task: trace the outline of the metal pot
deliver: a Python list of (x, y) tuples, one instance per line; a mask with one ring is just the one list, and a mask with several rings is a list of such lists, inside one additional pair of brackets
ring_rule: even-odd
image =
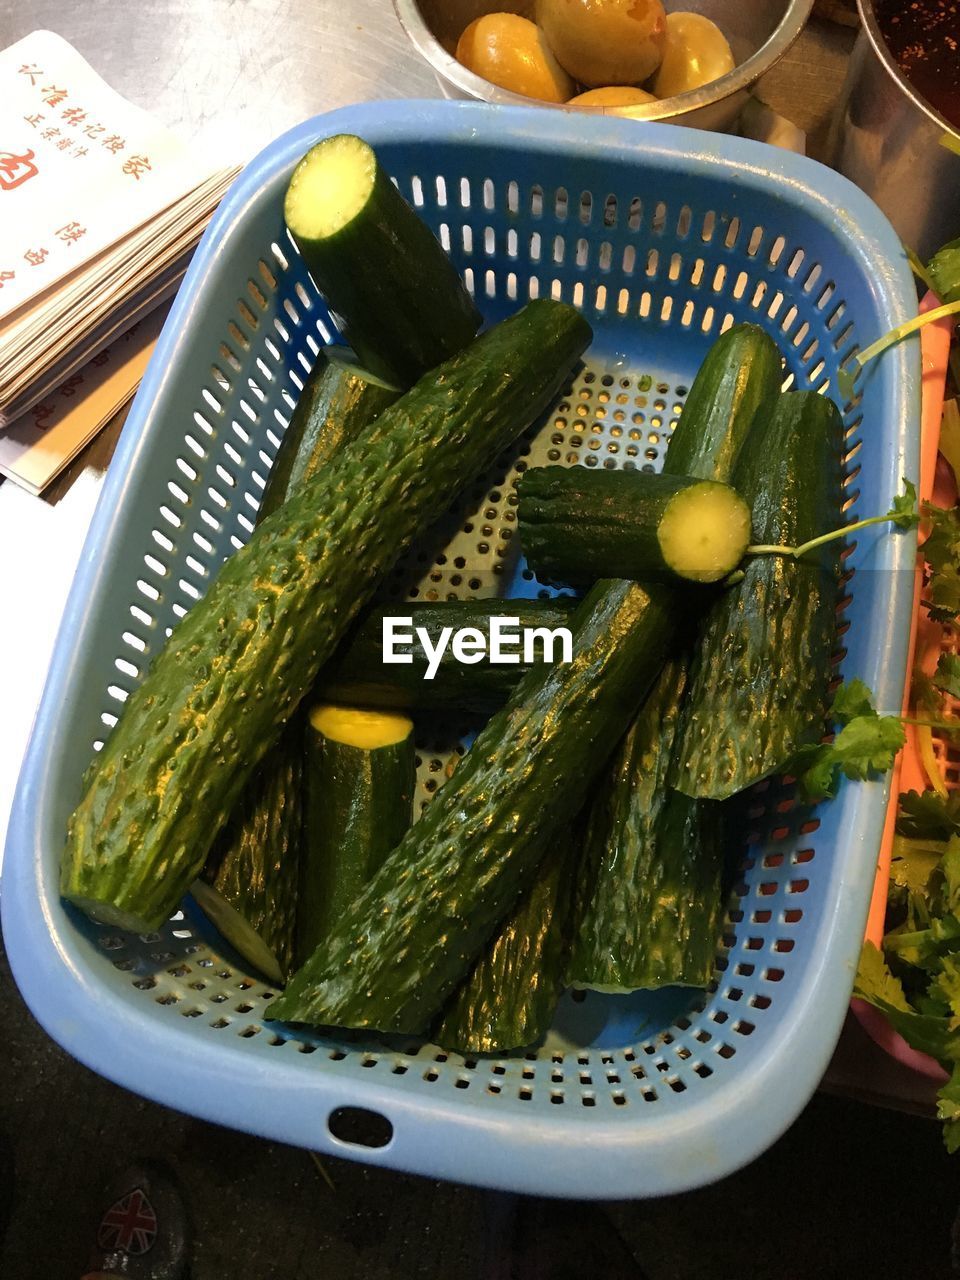
[(834, 121), (829, 148), (830, 162), (872, 197), (887, 216), (903, 241), (925, 260), (945, 242), (960, 235), (960, 156), (941, 145), (941, 138), (949, 134), (960, 147), (960, 134), (914, 90), (883, 41), (870, 0), (857, 0), (863, 26), (853, 51), (841, 100)]
[[(737, 65), (731, 72), (702, 88), (642, 106), (625, 108), (579, 107), (542, 103), (545, 108), (596, 114), (618, 114), (646, 120), (661, 120), (713, 130), (730, 129), (748, 98), (748, 89), (784, 55), (801, 31), (809, 15), (814, 0), (670, 0), (665, 0), (665, 10), (699, 11), (717, 23), (730, 43)], [(432, 67), (445, 96), (530, 106), (530, 99), (497, 87), (466, 69), (453, 57), (458, 37), (473, 19), (491, 12), (516, 12), (532, 18), (533, 0), (393, 0), (396, 12), (413, 45)]]

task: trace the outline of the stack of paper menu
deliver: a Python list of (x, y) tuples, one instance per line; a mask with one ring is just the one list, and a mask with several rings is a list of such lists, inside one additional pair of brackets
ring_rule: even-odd
[(37, 31), (0, 53), (0, 428), (24, 421), (23, 415), (175, 291), (199, 237), (237, 169), (213, 171), (192, 146), (113, 91), (66, 41), (51, 32)]

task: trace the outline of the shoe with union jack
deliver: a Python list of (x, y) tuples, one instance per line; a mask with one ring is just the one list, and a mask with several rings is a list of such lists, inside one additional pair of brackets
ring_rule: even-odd
[(189, 1229), (183, 1194), (179, 1183), (172, 1171), (159, 1163), (146, 1162), (128, 1168), (112, 1182), (104, 1197), (104, 1207), (97, 1226), (95, 1244), (89, 1267), (82, 1280), (108, 1280), (120, 1276), (133, 1280), (186, 1280), (189, 1272)]

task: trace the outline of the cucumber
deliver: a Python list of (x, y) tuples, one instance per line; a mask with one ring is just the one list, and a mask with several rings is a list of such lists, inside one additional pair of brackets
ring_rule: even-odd
[(723, 867), (718, 804), (699, 803), (668, 789), (665, 777), (677, 726), (679, 704), (686, 681), (686, 664), (682, 657), (669, 660), (641, 713), (633, 722), (589, 810), (567, 979), (571, 985), (619, 993), (668, 985), (704, 986), (710, 980), (716, 946), (721, 899), (720, 880)]
[[(698, 983), (711, 961), (715, 939), (710, 911), (715, 897), (696, 893), (684, 897), (684, 885), (695, 885), (700, 875), (711, 885), (718, 859), (711, 839), (716, 807), (683, 797), (664, 807), (663, 779), (669, 773), (689, 655), (683, 651), (625, 737), (593, 801), (589, 856), (595, 874), (582, 877), (577, 914), (579, 920), (570, 972), (580, 983), (618, 990), (659, 983), (660, 978)], [(774, 342), (757, 326), (740, 324), (720, 337), (711, 347), (694, 380), (664, 460), (664, 473), (730, 483), (731, 469), (753, 424), (770, 416), (780, 394), (781, 360)], [(622, 877), (620, 859), (625, 857), (638, 875), (649, 873), (664, 892), (663, 901), (640, 880)], [(698, 945), (709, 951), (709, 956), (692, 954)]]
[(415, 1035), (424, 1034), (448, 997), (468, 973), (485, 943), (534, 877), (555, 836), (567, 828), (581, 808), (590, 781), (616, 743), (663, 662), (674, 633), (675, 596), (666, 588), (644, 588), (628, 582), (603, 582), (588, 595), (574, 617), (574, 661), (531, 671), (479, 734), (452, 777), (341, 920), (269, 1008), (269, 1017), (297, 1022), (373, 1028)]
[[(539, 630), (551, 631), (568, 626), (579, 601), (571, 597), (559, 597), (549, 600), (506, 599), (392, 604), (370, 609), (337, 658), (321, 674), (319, 693), (327, 701), (355, 706), (489, 714), (502, 705), (525, 673), (554, 656), (554, 647), (545, 645)], [(523, 644), (511, 649), (515, 662), (494, 664), (489, 659), (489, 645), (482, 661), (470, 665), (459, 662), (447, 642), (432, 679), (426, 679), (430, 659), (417, 629), (424, 631), (431, 650), (436, 651), (444, 635), (465, 628), (478, 629), (489, 639), (491, 619), (519, 619), (519, 631), (532, 636), (533, 662), (525, 662)], [(413, 642), (397, 651), (411, 655), (412, 663), (383, 663), (383, 619), (391, 616), (412, 618)]]
[[(748, 557), (744, 579), (717, 598), (702, 627), (669, 780), (671, 785), (688, 795), (720, 799), (740, 791), (785, 766), (800, 746), (821, 736), (826, 715), (831, 655), (836, 642), (840, 563), (836, 541), (799, 560), (775, 555)], [(758, 421), (737, 463), (733, 482), (751, 506), (758, 543), (798, 545), (841, 524), (841, 463), (842, 421), (834, 402), (816, 393), (796, 391), (783, 395), (771, 417)]]
[(258, 523), (277, 510), (287, 498), (328, 463), (342, 447), (349, 443), (372, 421), (399, 398), (400, 392), (368, 378), (361, 371), (344, 365), (322, 353), (303, 388), (272, 465), (257, 517)]
[(301, 836), (302, 746), (299, 733), (289, 729), (244, 789), (239, 806), (216, 840), (202, 877), (190, 888), (195, 901), (232, 946), (271, 981), (280, 985), (293, 967)]
[(769, 415), (778, 400), (783, 379), (783, 368), (780, 353), (772, 338), (756, 325), (740, 324), (729, 329), (712, 344), (691, 386), (665, 455), (663, 473), (731, 483), (734, 466), (755, 419)]
[(368, 144), (356, 136), (343, 134), (323, 139), (306, 154), (294, 170), (284, 201), (284, 218), (308, 268), (362, 366), (395, 385), (406, 389), (427, 371), (464, 348), (476, 335), (482, 319), (453, 265), (428, 227), (403, 199)]
[(156, 929), (171, 914), (204, 864), (210, 843), (231, 812), (244, 785), (402, 549), (434, 522), (457, 492), (489, 466), (551, 403), (591, 338), (589, 325), (573, 307), (549, 300), (537, 300), (489, 331), (462, 353), (425, 377), (254, 532), (249, 543), (227, 560), (213, 586), (183, 619), (126, 706), (99, 757), (71, 822), (61, 867), (61, 894), (101, 921), (142, 933)]
[(306, 812), (296, 939), (299, 964), (316, 948), (412, 824), (416, 772), (413, 722), (405, 716), (319, 704), (310, 709), (306, 727)]
[(750, 509), (732, 488), (716, 481), (670, 475), (589, 470), (584, 467), (552, 466), (527, 470), (520, 481), (518, 514), (521, 543), (529, 565), (541, 580), (578, 584), (609, 576), (649, 581), (673, 577), (699, 583), (715, 583), (736, 569), (750, 540)]
[(444, 1049), (468, 1054), (499, 1053), (530, 1047), (540, 1042), (549, 1029), (563, 985), (573, 852), (569, 847), (561, 855), (545, 858), (534, 882), (500, 926), (447, 1007), (432, 1039)]

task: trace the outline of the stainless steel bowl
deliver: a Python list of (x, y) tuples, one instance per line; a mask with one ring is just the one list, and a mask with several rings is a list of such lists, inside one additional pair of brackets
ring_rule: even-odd
[(907, 80), (883, 41), (870, 0), (857, 0), (863, 25), (852, 55), (844, 89), (834, 121), (828, 150), (830, 162), (871, 196), (887, 216), (902, 239), (925, 260), (946, 241), (960, 236), (960, 156), (940, 144), (944, 135), (950, 135), (960, 147), (960, 134), (916, 92)]
[[(746, 100), (748, 89), (784, 55), (801, 31), (809, 15), (814, 0), (665, 0), (665, 10), (698, 11), (716, 22), (728, 40), (738, 65), (731, 72), (702, 88), (642, 106), (626, 108), (578, 107), (541, 103), (543, 107), (600, 114), (618, 114), (646, 120), (660, 120), (716, 130), (731, 128)], [(453, 57), (457, 41), (467, 24), (486, 13), (512, 11), (532, 18), (533, 1), (512, 0), (393, 0), (400, 22), (417, 50), (433, 68), (445, 96), (501, 103), (530, 105), (531, 99), (497, 87), (466, 69)]]

